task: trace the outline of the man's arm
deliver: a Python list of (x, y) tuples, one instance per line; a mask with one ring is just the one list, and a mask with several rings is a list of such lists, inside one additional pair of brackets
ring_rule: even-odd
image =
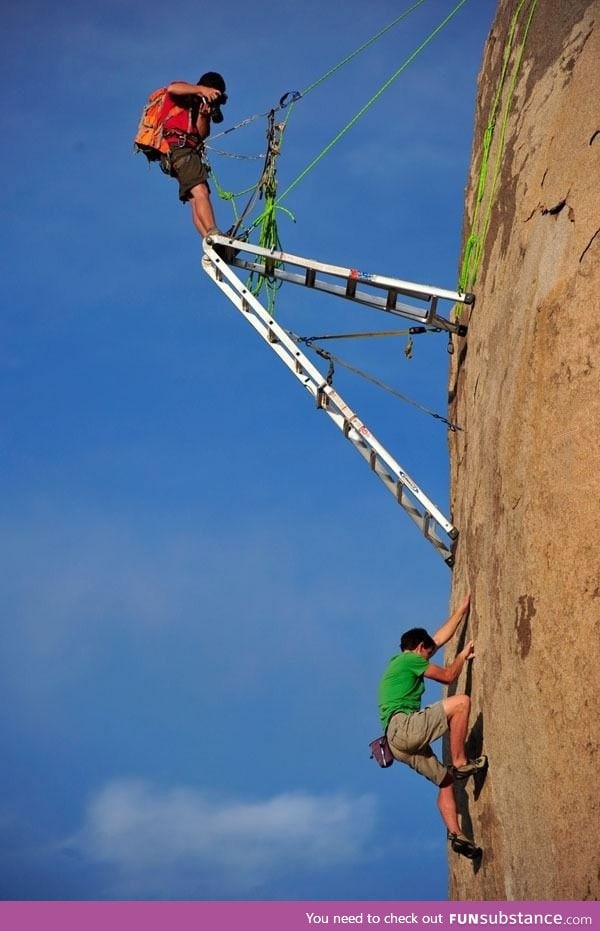
[(174, 95), (196, 95), (204, 97), (208, 100), (212, 101), (221, 96), (221, 92), (217, 89), (196, 84), (192, 84), (185, 82), (173, 82), (167, 86), (168, 93)]
[(185, 82), (173, 82), (167, 86), (167, 92), (173, 96), (185, 96), (194, 95), (205, 98), (200, 104), (196, 121), (196, 130), (202, 140), (206, 139), (210, 133), (210, 101), (217, 99), (220, 95), (220, 91), (214, 88), (207, 87), (202, 85), (192, 84)]
[(447, 667), (442, 667), (429, 663), (424, 673), (425, 677), (439, 682), (443, 684), (450, 684), (457, 680), (463, 668), (465, 661), (472, 659), (474, 655), (474, 643), (471, 639), (466, 645), (463, 650), (459, 652), (453, 661)]
[(454, 634), (459, 624), (468, 611), (470, 602), (470, 592), (465, 597), (460, 605), (456, 610), (433, 636), (433, 638), (438, 648), (446, 644)]

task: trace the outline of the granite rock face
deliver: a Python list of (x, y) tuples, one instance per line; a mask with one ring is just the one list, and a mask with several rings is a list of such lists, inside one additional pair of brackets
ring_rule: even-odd
[[(475, 865), (449, 851), (451, 899), (463, 900), (592, 900), (600, 897), (599, 861), (600, 811), (598, 806), (600, 550), (600, 0), (538, 0), (517, 72), (514, 67), (531, 0), (522, 3), (511, 63), (501, 94), (490, 152), (486, 191), (496, 181), (487, 234), (473, 292), (477, 295), (465, 339), (457, 339), (450, 373), (450, 415), (463, 429), (450, 437), (453, 520), (460, 532), (453, 578), (453, 603), (470, 587), (473, 602), (466, 633), (476, 641), (476, 658), (457, 686), (472, 693), (470, 749), (488, 753), (490, 766), (484, 784), (469, 784), (459, 797), (464, 826), (484, 849), (483, 861)], [(465, 243), (477, 213), (476, 200), (484, 133), (502, 70), (507, 39), (519, 2), (500, 0), (481, 66), (471, 174), (466, 192)]]

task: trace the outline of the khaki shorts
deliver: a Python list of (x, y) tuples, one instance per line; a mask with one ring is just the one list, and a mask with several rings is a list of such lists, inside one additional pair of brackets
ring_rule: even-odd
[(207, 184), (209, 173), (208, 167), (203, 161), (199, 151), (190, 147), (185, 146), (181, 147), (173, 147), (169, 154), (171, 173), (179, 181), (179, 199), (185, 203), (190, 199), (192, 189), (202, 183)]
[(386, 732), (389, 745), (395, 759), (405, 763), (429, 780), (439, 786), (446, 776), (449, 770), (438, 760), (430, 746), (430, 742), (444, 735), (448, 730), (448, 723), (442, 700), (419, 711), (410, 714), (398, 713), (392, 716)]

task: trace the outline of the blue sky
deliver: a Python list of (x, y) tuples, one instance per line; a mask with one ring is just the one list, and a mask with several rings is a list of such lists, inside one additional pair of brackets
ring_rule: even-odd
[[(3, 603), (0, 654), (0, 829), (0, 896), (4, 899), (443, 899), (446, 895), (446, 844), (432, 788), (399, 765), (381, 773), (368, 758), (367, 742), (378, 734), (376, 682), (403, 629), (418, 623), (435, 628), (448, 614), (449, 570), (351, 448), (200, 269), (200, 243), (172, 182), (132, 153), (131, 141), (146, 94), (162, 84), (217, 69), (225, 75), (230, 96), (222, 129), (276, 104), (284, 92), (307, 87), (402, 9), (390, 1), (334, 3), (204, 5), (73, 1), (59, 6), (26, 0), (5, 11), (2, 42), (5, 124), (3, 216), (2, 419), (0, 534)], [(451, 288), (456, 285), (465, 180), (470, 156), (477, 70), (493, 14), (494, 0), (472, 0), (284, 202), (296, 220), (279, 219), (284, 248), (316, 259)], [(453, 7), (451, 0), (427, 0), (416, 12), (296, 106), (286, 129), (278, 176), (283, 190)], [(436, 503), (448, 510), (447, 435), (443, 425), (341, 370), (335, 386)], [(429, 408), (445, 413), (448, 357), (443, 335), (416, 337), (414, 359), (405, 360), (402, 339), (374, 340), (336, 351)], [(278, 295), (278, 320), (302, 334), (382, 327), (377, 314), (289, 286)], [(256, 182), (259, 161), (212, 157), (221, 186), (237, 191)], [(213, 142), (239, 155), (264, 151), (264, 120)], [(230, 225), (230, 206), (214, 199), (220, 224)]]

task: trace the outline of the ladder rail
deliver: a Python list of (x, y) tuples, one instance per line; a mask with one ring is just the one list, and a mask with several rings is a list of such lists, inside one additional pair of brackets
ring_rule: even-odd
[[(474, 299), (472, 294), (365, 272), (358, 269), (329, 264), (285, 252), (254, 245), (241, 240), (232, 239), (220, 234), (211, 234), (208, 244), (227, 246), (237, 252), (230, 264), (234, 266), (257, 274), (339, 296), (378, 310), (406, 317), (412, 320), (462, 335), (466, 333), (466, 326), (445, 318), (437, 313), (437, 305), (440, 300), (451, 301), (453, 305), (457, 303), (472, 304)], [(424, 302), (425, 308), (397, 302), (400, 295)], [(291, 272), (282, 265), (291, 265), (302, 269), (302, 275)], [(253, 259), (241, 258), (240, 254), (251, 253)], [(342, 283), (337, 284), (320, 276), (325, 275)], [(384, 292), (384, 296), (366, 291), (365, 286), (376, 292)]]
[[(425, 314), (418, 307), (396, 302), (393, 307), (389, 307), (387, 298), (372, 295), (358, 289), (349, 294), (346, 287), (322, 280), (318, 281), (317, 285), (307, 285), (305, 280), (306, 276), (283, 271), (275, 267), (274, 272), (269, 272), (269, 276), (282, 281), (305, 286), (313, 290), (352, 300), (354, 302), (399, 316), (406, 317), (418, 323), (428, 322), (431, 315), (429, 311)], [(232, 265), (250, 272), (265, 276), (266, 269), (264, 264), (235, 259)]]
[[(430, 542), (449, 565), (453, 564), (453, 544), (459, 532), (434, 503), (374, 435), (281, 326), (273, 318), (248, 288), (205, 240), (202, 265), (205, 271), (312, 396), (317, 406), (322, 409), (361, 455)], [(438, 529), (447, 535), (451, 542), (447, 542), (438, 535)]]

